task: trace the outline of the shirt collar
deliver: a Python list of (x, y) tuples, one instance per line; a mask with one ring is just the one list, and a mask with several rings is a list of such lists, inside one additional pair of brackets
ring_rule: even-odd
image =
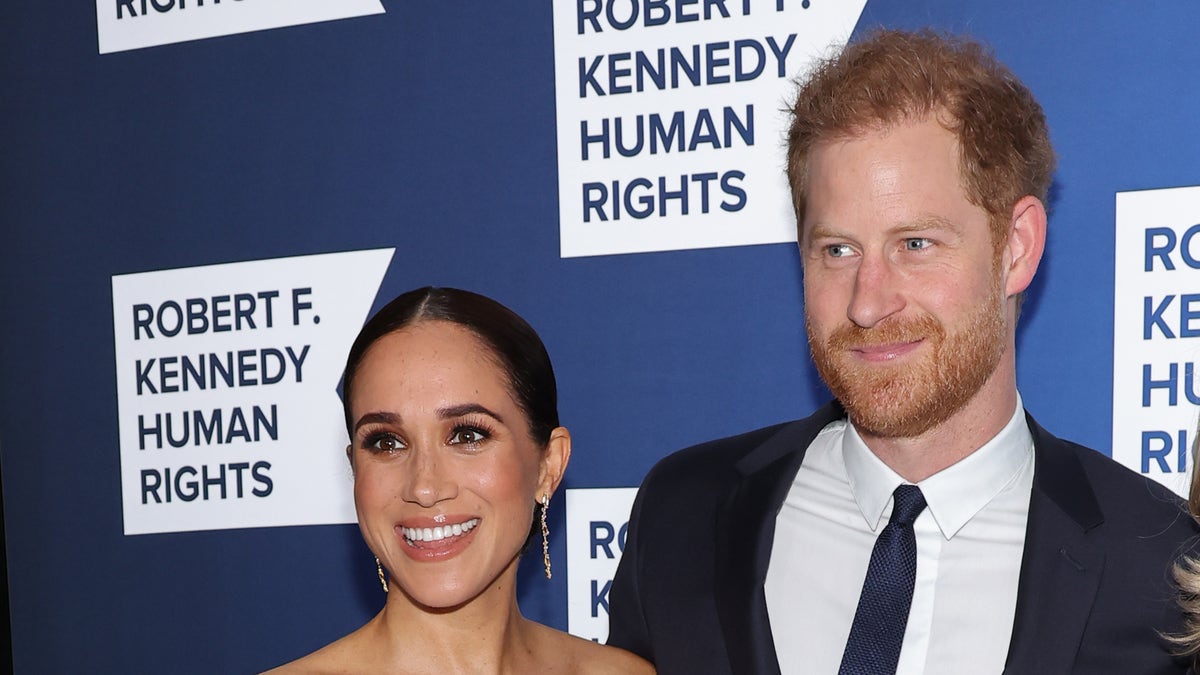
[[(1016, 408), (1008, 423), (988, 442), (958, 462), (918, 483), (942, 535), (949, 540), (988, 503), (1006, 488), (1032, 458), (1033, 440), (1023, 413), (1022, 402), (1018, 393)], [(879, 459), (865, 444), (852, 424), (848, 423), (842, 441), (842, 452), (850, 488), (862, 515), (871, 529), (876, 530), (897, 486), (907, 482)]]

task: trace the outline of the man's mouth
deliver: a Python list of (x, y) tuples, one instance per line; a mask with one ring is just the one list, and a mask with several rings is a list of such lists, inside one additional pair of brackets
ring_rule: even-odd
[(861, 345), (851, 349), (858, 357), (866, 361), (879, 362), (889, 362), (913, 351), (924, 341), (921, 339), (915, 339), (905, 342), (893, 342), (886, 344)]

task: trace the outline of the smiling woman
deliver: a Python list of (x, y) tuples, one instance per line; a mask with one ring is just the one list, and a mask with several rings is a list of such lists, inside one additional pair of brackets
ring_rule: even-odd
[(316, 652), (280, 668), (276, 672), (414, 672), (528, 673), (535, 672), (653, 673), (650, 665), (630, 653), (583, 640), (525, 619), (517, 607), (515, 587), (518, 559), (533, 535), (543, 533), (542, 513), (561, 480), (571, 452), (570, 433), (558, 423), (556, 385), (550, 360), (539, 337), (524, 320), (497, 302), (467, 291), (425, 287), (399, 296), (367, 322), (351, 349), (344, 375), (344, 407), (351, 444), (346, 451), (355, 475), (354, 495), (361, 533), (379, 561), (379, 577), (388, 598), (382, 611), (361, 628)]

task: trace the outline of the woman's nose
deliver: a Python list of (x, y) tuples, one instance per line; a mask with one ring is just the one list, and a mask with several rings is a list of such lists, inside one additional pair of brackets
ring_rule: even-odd
[(404, 495), (405, 500), (416, 503), (424, 507), (430, 507), (443, 500), (457, 496), (457, 485), (448, 474), (448, 468), (444, 459), (438, 457), (436, 452), (418, 450), (413, 458)]

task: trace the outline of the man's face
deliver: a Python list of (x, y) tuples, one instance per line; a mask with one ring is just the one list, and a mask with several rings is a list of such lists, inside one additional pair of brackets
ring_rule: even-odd
[(968, 201), (960, 181), (958, 144), (954, 136), (931, 117), (922, 121), (905, 123), (885, 132), (869, 131), (848, 139), (816, 144), (809, 158), (807, 208), (801, 231), (806, 321), (810, 346), (819, 374), (846, 409), (859, 431), (874, 436), (900, 438), (916, 437), (942, 423), (971, 400), (994, 372), (1009, 342), (999, 256), (990, 232), (988, 213)]

